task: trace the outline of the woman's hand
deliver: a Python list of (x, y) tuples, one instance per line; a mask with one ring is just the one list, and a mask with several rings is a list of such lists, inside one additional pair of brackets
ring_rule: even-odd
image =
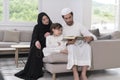
[(93, 40), (93, 37), (89, 36), (85, 36), (84, 39), (84, 41), (89, 43), (90, 42)]
[(41, 45), (39, 41), (36, 41), (35, 44), (36, 48), (41, 49)]
[(49, 31), (48, 33), (47, 31), (44, 35), (44, 37), (46, 37), (50, 35)]

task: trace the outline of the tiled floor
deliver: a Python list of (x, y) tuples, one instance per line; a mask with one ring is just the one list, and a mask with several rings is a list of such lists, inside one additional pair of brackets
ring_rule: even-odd
[[(21, 70), (22, 68), (23, 70), (24, 63), (21, 61), (24, 60), (25, 62), (26, 58), (21, 58), (23, 59), (19, 61), (19, 66), (20, 67), (16, 68), (14, 60), (14, 58), (0, 58), (0, 70), (3, 75), (5, 80), (23, 80), (21, 79), (20, 79), (14, 76), (14, 72), (15, 73)], [(112, 69), (106, 70), (97, 71), (93, 71), (89, 72), (89, 80), (120, 80), (120, 68), (116, 69)], [(72, 73), (66, 73), (62, 74), (57, 74), (57, 80), (73, 80), (73, 78)], [(43, 78), (37, 79), (40, 80), (53, 80), (51, 78), (51, 74), (47, 72), (45, 72), (45, 74)]]

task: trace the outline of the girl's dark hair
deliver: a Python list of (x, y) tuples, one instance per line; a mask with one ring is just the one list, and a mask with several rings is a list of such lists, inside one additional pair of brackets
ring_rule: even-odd
[(53, 33), (52, 29), (61, 29), (62, 27), (63, 26), (59, 23), (52, 23), (52, 25), (50, 27), (50, 32), (51, 36)]

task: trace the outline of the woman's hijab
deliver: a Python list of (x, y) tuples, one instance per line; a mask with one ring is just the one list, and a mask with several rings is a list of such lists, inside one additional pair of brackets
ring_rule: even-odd
[[(47, 14), (43, 12), (42, 12), (38, 15), (37, 24), (39, 27), (39, 29), (46, 32), (47, 30), (47, 33), (50, 29), (50, 25), (51, 27), (52, 22)], [(44, 25), (42, 22), (42, 20), (43, 16), (47, 16), (49, 20), (49, 24), (48, 25)]]

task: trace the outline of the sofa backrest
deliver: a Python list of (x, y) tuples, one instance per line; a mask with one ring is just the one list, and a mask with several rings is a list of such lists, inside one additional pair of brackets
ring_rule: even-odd
[(0, 30), (0, 42), (30, 42), (31, 41), (32, 33), (32, 29), (31, 31), (29, 30)]
[(0, 41), (4, 41), (3, 40), (4, 31), (2, 30), (0, 30)]
[(32, 35), (32, 31), (28, 30), (30, 31), (25, 30), (21, 30), (20, 33), (20, 37), (19, 35), (20, 40), (19, 38), (20, 42), (30, 42), (31, 40)]

